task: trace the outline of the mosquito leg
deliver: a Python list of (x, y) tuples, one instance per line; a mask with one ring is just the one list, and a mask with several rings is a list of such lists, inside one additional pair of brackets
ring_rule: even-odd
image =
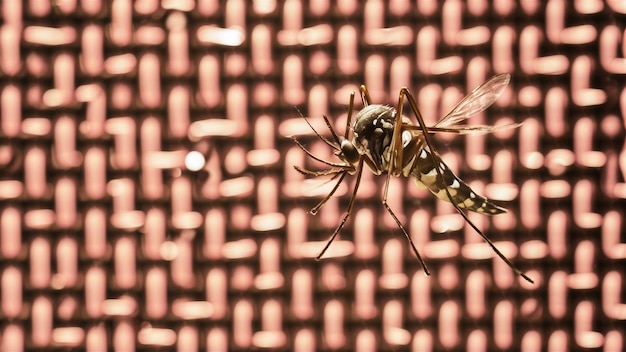
[[(530, 283), (534, 283), (535, 282), (531, 279), (519, 269), (507, 258), (503, 255), (493, 243), (467, 216), (452, 199), (452, 198), (447, 187), (443, 187), (450, 201), (458, 212), (471, 227), (487, 242), (492, 249), (514, 272), (522, 277)], [(403, 96), (406, 96), (413, 111), (423, 132), (424, 138), (429, 149), (433, 152), (435, 150), (430, 139), (428, 128), (425, 123), (418, 108), (414, 98), (407, 88), (402, 88), (400, 93), (401, 97), (400, 101), (403, 102)], [(435, 169), (439, 178), (443, 184), (445, 184), (443, 177), (439, 168), (435, 166)], [(438, 165), (431, 153), (433, 165)], [(401, 111), (402, 106), (398, 106), (398, 110)]]
[(383, 193), (383, 198), (382, 203), (394, 220), (405, 236), (417, 258), (421, 264), (426, 275), (430, 275), (430, 272), (425, 262), (421, 256), (410, 236), (393, 211), (387, 202), (389, 184), (392, 174), (397, 174), (396, 171), (401, 172), (402, 166), (402, 147), (400, 139), (400, 133), (402, 118), (403, 95), (400, 94), (394, 130), (394, 134), (392, 138), (392, 147), (390, 151), (391, 155), (390, 161), (397, 157), (398, 159), (397, 163), (390, 162)]
[(327, 184), (338, 179), (330, 192), (319, 202), (314, 207), (309, 210), (308, 214), (316, 215), (321, 207), (332, 197), (345, 177), (347, 173), (346, 171), (336, 170), (329, 170), (322, 172), (317, 172), (304, 169), (294, 166), (297, 171), (305, 175), (314, 176), (322, 176), (333, 175), (330, 179), (324, 182), (323, 185)]
[(392, 146), (391, 150), (390, 163), (389, 168), (387, 172), (393, 175), (398, 175), (402, 172), (403, 162), (403, 150), (401, 138), (402, 128), (403, 107), (404, 103), (404, 90), (401, 90), (398, 98), (398, 102), (396, 118), (394, 122), (394, 127), (391, 145)]
[(332, 190), (330, 191), (328, 195), (323, 198), (317, 205), (310, 209), (309, 213), (313, 215), (316, 215), (321, 207), (329, 200), (336, 191), (342, 182), (345, 177), (347, 173), (343, 172), (336, 183)]
[(361, 97), (364, 107), (370, 105), (371, 103), (371, 97), (365, 85), (361, 85), (360, 88), (360, 93)]
[(353, 91), (350, 96), (348, 112), (347, 118), (345, 131), (344, 134), (344, 139), (348, 139), (351, 121), (353, 110), (355, 93)]
[(321, 258), (325, 253), (337, 235), (341, 230), (345, 224), (351, 213), (355, 200), (356, 196), (360, 183), (362, 173), (363, 165), (363, 161), (360, 161), (357, 167), (356, 178), (354, 189), (345, 214), (342, 219), (340, 223), (333, 233), (329, 238), (326, 244), (319, 254), (316, 258), (316, 260), (321, 260)]
[(390, 207), (387, 202), (387, 196), (389, 184), (390, 176), (391, 175), (387, 174), (387, 180), (385, 184), (383, 199), (382, 203), (386, 209), (392, 217), (405, 236), (411, 247), (416, 256), (421, 264), (426, 275), (430, 275), (430, 272), (425, 262), (421, 256), (410, 236), (393, 211)]

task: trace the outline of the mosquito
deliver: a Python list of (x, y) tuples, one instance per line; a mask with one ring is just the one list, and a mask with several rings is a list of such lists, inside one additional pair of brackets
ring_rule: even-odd
[[(355, 93), (351, 93), (345, 132), (342, 137), (336, 133), (327, 117), (323, 116), (326, 126), (331, 131), (332, 140), (321, 135), (305, 117), (306, 121), (317, 136), (333, 149), (340, 162), (324, 160), (316, 156), (295, 138), (292, 139), (308, 156), (330, 167), (326, 170), (314, 171), (297, 166), (293, 166), (297, 171), (308, 176), (331, 176), (330, 181), (337, 180), (330, 192), (316, 205), (309, 212), (314, 215), (335, 193), (347, 175), (355, 176), (356, 180), (345, 214), (316, 259), (320, 260), (344, 225), (351, 214), (359, 186), (364, 164), (368, 166), (375, 175), (386, 174), (382, 203), (403, 233), (423, 268), (426, 275), (430, 275), (430, 271), (404, 226), (387, 203), (388, 190), (391, 177), (412, 177), (416, 183), (425, 186), (438, 198), (451, 203), (464, 219), (484, 240), (503, 261), (517, 274), (533, 284), (532, 279), (516, 267), (468, 217), (461, 209), (464, 209), (487, 215), (497, 215), (507, 211), (475, 192), (446, 165), (433, 146), (430, 135), (436, 133), (444, 132), (460, 134), (477, 133), (490, 133), (501, 130), (518, 127), (522, 124), (488, 125), (466, 125), (461, 123), (468, 118), (490, 107), (498, 98), (510, 82), (510, 74), (498, 74), (476, 88), (459, 102), (452, 110), (433, 126), (427, 127), (417, 105), (414, 97), (406, 87), (400, 90), (397, 108), (380, 104), (373, 104), (367, 88), (363, 85), (360, 86), (360, 95), (364, 107), (357, 113), (355, 121), (351, 127)], [(419, 123), (414, 125), (410, 119), (402, 114), (405, 98)]]

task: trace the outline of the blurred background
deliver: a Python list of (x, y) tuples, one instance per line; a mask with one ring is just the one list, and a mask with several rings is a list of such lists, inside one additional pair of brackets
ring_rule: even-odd
[[(0, 351), (49, 350), (179, 351), (268, 350), (552, 351), (567, 350), (622, 351), (626, 342), (625, 245), (626, 152), (624, 140), (626, 105), (626, 3), (615, 0), (433, 1), (165, 0), (5, 0), (1, 2), (0, 53)], [(318, 157), (338, 162), (331, 149), (313, 133), (303, 116), (323, 135), (331, 136), (321, 117), (326, 114), (339, 134), (345, 131), (350, 93), (357, 92), (355, 112), (362, 107), (357, 87), (366, 83), (374, 103), (396, 105), (401, 86), (410, 88), (427, 123), (433, 125), (473, 88), (498, 73), (511, 73), (511, 84), (491, 108), (469, 120), (470, 124), (524, 123), (520, 128), (487, 135), (435, 135), (434, 142), (446, 163), (475, 190), (510, 210), (495, 217), (467, 215), (535, 284), (516, 276), (450, 206), (403, 178), (391, 179), (388, 202), (407, 229), (433, 274), (426, 276), (397, 225), (381, 205), (384, 178), (365, 171), (350, 219), (321, 262), (314, 260), (343, 215), (355, 182), (349, 177), (316, 216), (306, 213), (332, 189), (332, 183), (304, 178), (292, 166), (324, 169), (286, 137), (295, 136)]]

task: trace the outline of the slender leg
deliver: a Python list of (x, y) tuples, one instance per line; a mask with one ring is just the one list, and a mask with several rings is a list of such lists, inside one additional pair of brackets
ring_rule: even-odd
[(343, 172), (341, 175), (333, 188), (326, 197), (321, 200), (317, 205), (310, 209), (309, 213), (313, 215), (316, 215), (321, 207), (329, 200), (336, 191), (341, 183), (342, 183), (347, 173)]
[[(400, 138), (400, 134), (402, 119), (403, 94), (400, 94), (395, 124), (393, 138), (392, 136), (391, 160), (387, 174), (383, 194), (382, 203), (394, 220), (405, 236), (417, 258), (421, 264), (426, 275), (430, 275), (430, 272), (425, 262), (421, 256), (410, 236), (393, 211), (388, 204), (387, 200), (388, 198), (388, 190), (392, 174), (398, 174), (393, 170), (397, 168), (401, 173), (402, 163), (402, 147)], [(393, 162), (393, 160), (398, 160), (398, 165)]]
[(361, 97), (364, 107), (370, 105), (371, 103), (371, 98), (367, 89), (365, 85), (361, 85), (360, 88), (360, 93)]
[(340, 223), (333, 233), (329, 238), (325, 246), (320, 253), (316, 258), (316, 260), (320, 260), (345, 224), (351, 213), (355, 200), (356, 196), (360, 183), (362, 172), (363, 167), (363, 163), (362, 158), (357, 167), (355, 186), (354, 187), (351, 198), (348, 205), (346, 212), (342, 219)]
[[(514, 265), (511, 261), (502, 254), (488, 237), (481, 232), (478, 228), (467, 216), (452, 199), (452, 198), (447, 187), (443, 187), (451, 203), (462, 216), (465, 220), (489, 245), (493, 250), (514, 272), (522, 277), (533, 284), (535, 282), (531, 279)], [(413, 111), (423, 132), (425, 141), (432, 153), (435, 150), (430, 139), (428, 128), (425, 123), (418, 108), (414, 98), (406, 87), (401, 89), (398, 110), (400, 115), (402, 108), (403, 97), (406, 96)], [(435, 166), (439, 180), (444, 184), (445, 184), (443, 177), (439, 168)], [(433, 159), (433, 164), (437, 166), (437, 161), (430, 154)]]
[(355, 93), (353, 91), (350, 96), (349, 106), (347, 118), (345, 131), (344, 134), (344, 139), (348, 139), (351, 121), (353, 110)]
[(397, 112), (394, 124), (394, 128), (391, 145), (392, 145), (389, 169), (388, 172), (393, 175), (400, 175), (402, 171), (403, 163), (403, 150), (401, 138), (402, 126), (402, 122), (404, 99), (404, 88), (399, 95), (398, 101)]
[(397, 225), (401, 230), (405, 236), (411, 247), (416, 256), (421, 264), (426, 275), (430, 275), (430, 272), (425, 262), (421, 256), (410, 236), (395, 214), (390, 207), (387, 202), (387, 196), (390, 179), (390, 175), (388, 173), (386, 179), (384, 189), (384, 193), (382, 202), (386, 209), (393, 218)]

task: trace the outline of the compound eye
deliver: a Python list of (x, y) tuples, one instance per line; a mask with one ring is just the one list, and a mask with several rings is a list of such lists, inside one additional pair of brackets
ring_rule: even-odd
[(341, 143), (341, 151), (346, 160), (351, 163), (354, 164), (358, 162), (360, 158), (360, 156), (357, 150), (353, 144), (349, 141), (344, 139)]

